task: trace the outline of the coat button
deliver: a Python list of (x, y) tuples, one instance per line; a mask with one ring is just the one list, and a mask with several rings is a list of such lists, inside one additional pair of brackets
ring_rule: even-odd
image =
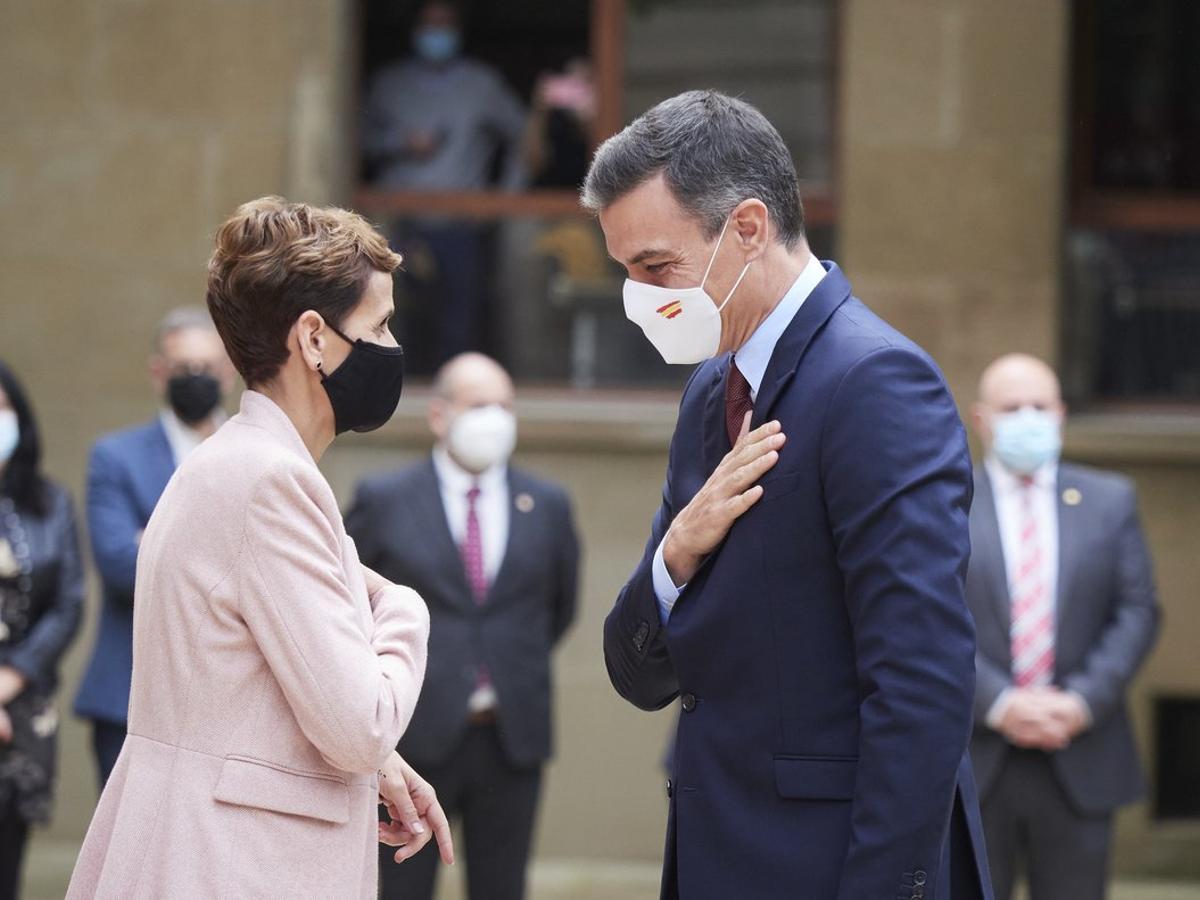
[(666, 782), (666, 794), (668, 799), (672, 798), (673, 794), (673, 785), (672, 780), (668, 778)]
[(685, 693), (681, 696), (681, 705), (684, 712), (691, 712), (695, 709), (697, 701), (695, 696), (691, 692)]
[(914, 873), (914, 884), (918, 886), (924, 886), (927, 881), (927, 874), (923, 870), (919, 870)]

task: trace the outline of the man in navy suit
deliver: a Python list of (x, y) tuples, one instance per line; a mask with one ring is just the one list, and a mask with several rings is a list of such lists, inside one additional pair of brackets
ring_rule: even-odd
[[(497, 362), (478, 353), (466, 353), (447, 362), (436, 377), (428, 421), (437, 442), (430, 457), (405, 468), (371, 477), (360, 483), (345, 523), (363, 563), (390, 580), (415, 588), (428, 605), (431, 619), (428, 664), (421, 696), (398, 750), (424, 773), (450, 816), (463, 820), (469, 896), (475, 900), (518, 900), (525, 895), (526, 871), (540, 791), (542, 768), (552, 754), (551, 655), (575, 617), (579, 550), (567, 492), (508, 463), (516, 442), (513, 381)], [(393, 848), (380, 847), (380, 896), (386, 900), (432, 900), (437, 876), (438, 854), (424, 851), (396, 866)]]
[(802, 900), (969, 900), (990, 896), (980, 817), (967, 749), (974, 686), (974, 628), (964, 600), (972, 478), (964, 430), (942, 375), (927, 354), (855, 300), (842, 270), (808, 252), (794, 164), (776, 129), (750, 104), (710, 91), (694, 91), (663, 101), (599, 148), (584, 186), (584, 204), (597, 211), (610, 254), (626, 267), (625, 310), (669, 362), (699, 363), (684, 389), (660, 507), (645, 552), (604, 624), (605, 660), (615, 690), (640, 709), (660, 710), (679, 696), (682, 708), (672, 768), (662, 897)]
[(132, 629), (135, 568), (140, 537), (169, 479), (185, 455), (216, 430), (225, 418), (220, 399), (233, 388), (234, 372), (207, 310), (187, 307), (174, 310), (158, 326), (155, 352), (148, 361), (151, 381), (163, 407), (148, 423), (101, 437), (92, 448), (87, 479), (87, 512), (92, 553), (103, 585), (102, 607), (93, 652), (75, 700), (75, 713), (92, 721), (93, 741), (101, 790), (114, 766), (125, 738), (132, 666)]

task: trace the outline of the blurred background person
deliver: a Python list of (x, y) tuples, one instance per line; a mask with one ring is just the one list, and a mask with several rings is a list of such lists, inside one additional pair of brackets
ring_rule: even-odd
[(29, 826), (49, 821), (56, 768), (58, 722), (54, 699), (58, 684), (58, 663), (77, 632), (82, 610), (83, 576), (73, 504), (67, 491), (40, 474), (41, 451), (39, 429), (27, 396), (11, 370), (0, 361), (0, 900), (16, 897)]
[(591, 132), (596, 112), (596, 95), (590, 63), (585, 57), (570, 59), (561, 72), (548, 72), (540, 76), (535, 86), (525, 137), (525, 151), (531, 186), (535, 188), (577, 188), (582, 184), (591, 154)]
[[(563, 489), (508, 464), (516, 439), (512, 379), (495, 361), (477, 353), (453, 358), (439, 371), (429, 409), (429, 425), (437, 441), (430, 459), (400, 470), (369, 478), (360, 485), (346, 521), (364, 564), (388, 579), (413, 586), (425, 599), (432, 615), (428, 670), (413, 720), (400, 745), (400, 754), (427, 776), (450, 816), (463, 819), (469, 895), (474, 900), (516, 900), (524, 896), (525, 876), (544, 765), (552, 751), (550, 655), (575, 617), (579, 552), (569, 499)], [(434, 894), (437, 854), (424, 851), (403, 866), (392, 865), (386, 851), (381, 857), (381, 896), (398, 900), (429, 900)]]
[(208, 312), (199, 307), (182, 307), (169, 312), (158, 326), (155, 351), (149, 362), (149, 375), (161, 408), (150, 422), (101, 437), (92, 448), (87, 478), (87, 512), (92, 553), (102, 584), (102, 605), (93, 651), (75, 700), (75, 713), (92, 722), (92, 740), (101, 790), (114, 765), (125, 737), (132, 664), (132, 635), (134, 582), (138, 549), (144, 529), (169, 479), (185, 457), (224, 422), (226, 415), (221, 402), (233, 389), (235, 374)]
[[(414, 56), (381, 69), (368, 87), (362, 127), (362, 149), (372, 185), (390, 190), (467, 191), (497, 186), (515, 190), (525, 181), (521, 144), (527, 115), (519, 99), (498, 72), (485, 63), (462, 56), (462, 25), (459, 5), (443, 0), (434, 0), (419, 7), (412, 36)], [(474, 347), (484, 306), (485, 231), (478, 223), (435, 217), (407, 220), (392, 239), (406, 255), (417, 261), (428, 259), (431, 266), (416, 265), (417, 274), (433, 275), (440, 288), (437, 333), (437, 362)]]
[(1127, 687), (1154, 644), (1159, 616), (1151, 564), (1138, 516), (1134, 485), (1124, 476), (1059, 462), (1064, 411), (1058, 378), (1046, 363), (1029, 355), (1005, 355), (984, 372), (972, 420), (985, 449), (984, 464), (976, 469), (976, 492), (971, 514), (972, 549), (966, 593), (977, 627), (976, 724), (971, 748), (980, 789), (990, 865), (997, 900), (1011, 898), (1018, 869), (1028, 874), (1031, 900), (1088, 900), (1105, 897), (1113, 812), (1142, 797), (1143, 781), (1125, 701)]

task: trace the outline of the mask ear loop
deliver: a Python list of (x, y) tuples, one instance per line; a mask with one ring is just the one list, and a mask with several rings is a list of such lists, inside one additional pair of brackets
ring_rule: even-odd
[[(746, 274), (753, 260), (747, 262), (725, 298), (717, 308), (718, 314), (727, 305)], [(716, 251), (714, 250), (713, 258), (710, 260), (709, 269), (711, 269), (712, 264), (715, 259)], [(723, 237), (724, 232), (730, 220), (727, 220), (725, 226), (722, 230), (721, 237)], [(768, 220), (767, 231), (769, 237), (769, 222)], [(708, 270), (706, 270), (705, 279), (707, 278)], [(720, 237), (718, 243), (718, 249), (720, 244)]]

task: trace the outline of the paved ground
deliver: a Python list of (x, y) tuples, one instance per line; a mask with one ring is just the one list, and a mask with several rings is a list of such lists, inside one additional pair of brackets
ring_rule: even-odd
[[(582, 861), (549, 861), (536, 864), (532, 872), (530, 900), (657, 900), (658, 866), (652, 863), (633, 863)], [(73, 845), (37, 839), (32, 847), (28, 858), (23, 900), (60, 900), (64, 893), (76, 849)], [(1114, 886), (1110, 900), (1200, 900), (1200, 884), (1182, 884), (1158, 882), (1123, 882)], [(462, 900), (461, 884), (462, 870), (457, 870), (441, 880), (438, 900)]]

